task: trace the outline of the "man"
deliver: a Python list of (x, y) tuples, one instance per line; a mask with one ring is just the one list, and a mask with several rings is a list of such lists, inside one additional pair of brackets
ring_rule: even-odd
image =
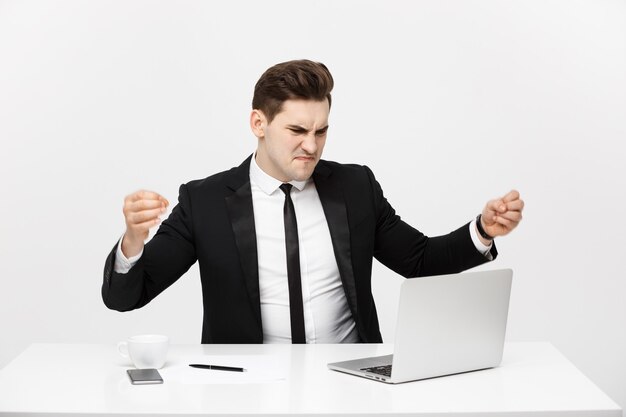
[(488, 203), (477, 219), (444, 236), (429, 238), (402, 221), (385, 198), (372, 172), (365, 166), (342, 164), (320, 160), (327, 136), (333, 79), (325, 65), (305, 60), (282, 63), (268, 69), (256, 83), (249, 124), (258, 141), (257, 151), (238, 167), (181, 186), (177, 205), (153, 238), (143, 247), (150, 228), (156, 225), (169, 203), (165, 198), (152, 191), (140, 191), (126, 197), (124, 205), (126, 233), (107, 258), (102, 289), (103, 300), (109, 308), (124, 311), (142, 307), (179, 278), (198, 260), (200, 269), (204, 308), (202, 343), (248, 343), (291, 342), (295, 343), (382, 342), (377, 315), (371, 291), (371, 271), (373, 257), (405, 278), (458, 272), (479, 265), (498, 256), (492, 238), (508, 234), (520, 222), (523, 203), (516, 190)]

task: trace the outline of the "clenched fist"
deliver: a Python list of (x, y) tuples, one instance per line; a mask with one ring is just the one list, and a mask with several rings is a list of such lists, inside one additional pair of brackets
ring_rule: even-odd
[(151, 191), (141, 190), (125, 197), (123, 209), (126, 225), (126, 232), (123, 239), (121, 248), (124, 255), (129, 258), (140, 253), (149, 234), (150, 229), (160, 223), (160, 217), (166, 210), (169, 205), (168, 200), (157, 193)]
[(522, 219), (522, 213), (524, 206), (524, 201), (520, 199), (520, 195), (518, 191), (512, 190), (501, 198), (495, 199), (488, 202), (482, 212), (481, 220), (482, 226), (485, 232), (492, 237), (504, 236), (513, 230), (519, 223)]

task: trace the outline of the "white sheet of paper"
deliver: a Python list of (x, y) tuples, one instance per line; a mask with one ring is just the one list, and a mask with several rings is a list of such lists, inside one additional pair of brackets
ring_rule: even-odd
[[(173, 363), (169, 363), (159, 371), (165, 381), (184, 384), (253, 384), (274, 382), (287, 379), (287, 369), (285, 361), (279, 357), (270, 355), (239, 355), (235, 356), (215, 355), (206, 355), (204, 356), (192, 356), (180, 358)], [(193, 368), (188, 364), (209, 364), (245, 368), (245, 372), (224, 371)]]

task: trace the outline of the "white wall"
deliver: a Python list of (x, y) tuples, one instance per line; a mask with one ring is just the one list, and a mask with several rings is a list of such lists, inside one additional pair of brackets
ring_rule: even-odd
[[(238, 165), (256, 146), (247, 124), (253, 86), (260, 74), (273, 63), (303, 57), (324, 61), (335, 75), (336, 85), (326, 159), (367, 164), (372, 167), (391, 202), (404, 219), (429, 234), (445, 233), (471, 219), (487, 200), (517, 187), (527, 203), (523, 224), (510, 236), (497, 241), (502, 256), (487, 268), (512, 267), (515, 271), (508, 335), (509, 340), (547, 340), (559, 349), (620, 405), (626, 408), (626, 219), (626, 187), (623, 144), (626, 134), (626, 5), (624, 1), (397, 1), (182, 1), (0, 1), (0, 368), (33, 342), (113, 343), (135, 333), (154, 332), (169, 334), (175, 343), (199, 343), (201, 327), (201, 295), (196, 267), (143, 310), (123, 314), (107, 310), (99, 297), (104, 258), (123, 231), (122, 200), (125, 195), (139, 188), (155, 189), (175, 202), (179, 184)], [(377, 265), (373, 279), (384, 338), (392, 343), (399, 277)]]

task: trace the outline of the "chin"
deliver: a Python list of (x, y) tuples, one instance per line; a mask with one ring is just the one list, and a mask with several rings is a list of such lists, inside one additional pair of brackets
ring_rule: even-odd
[(312, 173), (312, 172), (310, 173), (302, 173), (292, 176), (292, 179), (296, 181), (305, 181), (311, 177)]
[(315, 161), (315, 163), (306, 164), (310, 166), (304, 167), (298, 167), (301, 169), (296, 169), (292, 170), (290, 177), (294, 180), (299, 181), (304, 181), (310, 178), (312, 175), (314, 171), (317, 161)]
[(304, 181), (310, 178), (313, 172), (313, 169), (309, 170), (299, 170), (295, 172), (293, 172), (291, 176), (293, 180), (300, 181)]

